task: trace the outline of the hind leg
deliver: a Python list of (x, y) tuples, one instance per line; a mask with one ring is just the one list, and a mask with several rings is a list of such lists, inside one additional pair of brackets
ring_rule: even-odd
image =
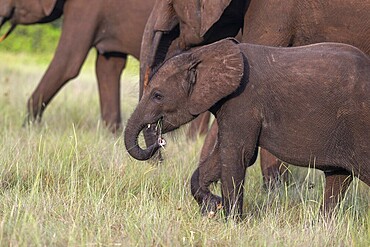
[(126, 54), (118, 53), (110, 54), (98, 54), (96, 62), (96, 73), (98, 81), (99, 91), (100, 97), (101, 115), (104, 122), (109, 129), (114, 133), (120, 130), (121, 126), (120, 99), (120, 79), (123, 69), (125, 68), (127, 56)]

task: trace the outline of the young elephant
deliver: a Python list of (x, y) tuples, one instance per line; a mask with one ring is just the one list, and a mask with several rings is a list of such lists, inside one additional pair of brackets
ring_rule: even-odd
[(242, 214), (243, 186), (246, 168), (254, 163), (257, 155), (258, 145), (266, 149), (283, 161), (300, 166), (313, 166), (325, 172), (326, 184), (324, 199), (324, 208), (331, 209), (351, 182), (352, 176), (356, 176), (370, 186), (370, 59), (359, 50), (349, 45), (330, 43), (325, 43), (293, 48), (280, 48), (246, 44), (237, 44), (234, 40), (226, 39), (173, 57), (163, 64), (152, 77), (139, 104), (129, 120), (125, 132), (125, 144), (129, 153), (137, 159), (148, 159), (161, 143), (157, 143), (145, 150), (139, 148), (137, 139), (139, 132), (149, 124), (162, 122), (162, 133), (171, 131), (190, 121), (203, 112), (208, 110), (214, 114), (219, 125), (218, 140), (211, 154), (199, 166), (199, 191), (195, 194), (198, 202), (210, 201), (217, 206), (218, 198), (212, 195), (208, 188), (209, 182), (221, 176), (222, 202), (226, 215), (232, 214), (236, 216)]

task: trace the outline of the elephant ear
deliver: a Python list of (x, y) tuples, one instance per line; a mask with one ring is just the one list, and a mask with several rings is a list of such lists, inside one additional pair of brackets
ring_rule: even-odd
[(188, 88), (186, 89), (189, 94), (190, 102), (189, 110), (192, 115), (197, 115), (208, 110), (218, 101), (234, 92), (240, 85), (244, 72), (243, 55), (240, 50), (236, 40), (232, 39), (225, 39), (209, 45), (198, 48), (191, 54), (190, 63), (191, 65), (188, 74)]
[(46, 16), (52, 15), (50, 14), (52, 13), (57, 2), (57, 0), (40, 0), (41, 5), (44, 13), (45, 15)]
[(226, 8), (231, 2), (233, 0), (201, 0), (201, 25), (200, 36), (203, 37), (204, 35), (212, 26), (214, 24), (218, 21)]

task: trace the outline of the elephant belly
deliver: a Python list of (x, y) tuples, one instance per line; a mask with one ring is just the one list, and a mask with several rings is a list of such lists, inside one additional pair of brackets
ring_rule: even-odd
[(314, 167), (323, 170), (337, 168), (343, 168), (347, 170), (354, 171), (358, 170), (358, 166), (370, 160), (366, 153), (368, 146), (366, 142), (370, 136), (366, 138), (367, 133), (358, 129), (354, 131), (353, 126), (348, 125), (344, 120), (337, 123), (326, 123), (323, 125), (318, 125), (313, 122), (309, 124), (287, 122), (273, 129), (262, 130), (260, 141), (260, 146), (266, 149), (283, 161), (294, 165), (306, 167)]

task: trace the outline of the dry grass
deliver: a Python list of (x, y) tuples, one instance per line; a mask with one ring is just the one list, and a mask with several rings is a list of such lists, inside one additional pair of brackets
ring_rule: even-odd
[[(221, 214), (212, 219), (203, 218), (199, 213), (198, 208), (190, 193), (189, 179), (197, 164), (202, 141), (186, 142), (182, 130), (168, 137), (168, 144), (165, 153), (166, 161), (158, 166), (134, 160), (126, 153), (121, 135), (113, 136), (104, 129), (100, 123), (97, 88), (91, 61), (78, 79), (70, 83), (60, 92), (47, 109), (42, 124), (21, 128), (25, 112), (26, 101), (41, 77), (47, 64), (32, 64), (33, 58), (0, 53), (0, 166), (0, 244), (15, 246), (45, 245), (50, 246), (198, 246), (370, 246), (370, 189), (361, 182), (355, 181), (348, 192), (344, 203), (337, 209), (338, 215), (330, 221), (324, 221), (318, 212), (322, 196), (323, 177), (319, 171), (293, 168), (293, 182), (273, 192), (267, 192), (263, 189), (259, 165), (248, 168), (245, 193), (245, 219), (242, 223), (225, 222)], [(137, 68), (134, 63), (129, 73), (124, 74), (122, 82), (122, 114), (125, 122), (136, 105), (138, 85)]]

